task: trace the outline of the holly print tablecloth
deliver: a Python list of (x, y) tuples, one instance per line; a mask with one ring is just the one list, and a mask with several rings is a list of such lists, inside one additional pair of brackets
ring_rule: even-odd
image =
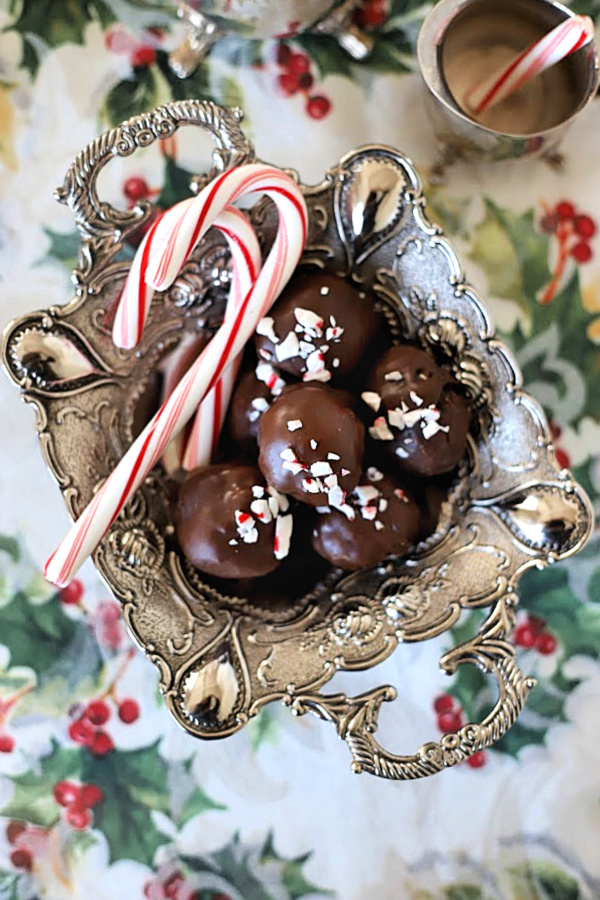
[[(68, 525), (58, 489), (44, 470), (32, 412), (2, 378), (0, 466), (0, 899), (293, 900), (321, 896), (352, 900), (591, 900), (600, 898), (600, 533), (575, 559), (523, 577), (515, 637), (522, 668), (539, 680), (520, 719), (499, 745), (440, 775), (415, 783), (390, 783), (350, 774), (349, 756), (332, 729), (317, 720), (293, 719), (286, 708), (270, 706), (234, 738), (198, 743), (177, 728), (162, 705), (154, 667), (132, 646), (119, 610), (90, 565), (60, 593), (44, 582), (39, 569)], [(425, 114), (413, 50), (418, 29), (430, 5), (416, 0), (365, 0), (356, 17), (375, 42), (368, 62), (354, 63), (330, 36), (292, 35), (277, 41), (249, 42), (235, 36), (219, 42), (191, 78), (180, 82), (169, 69), (168, 53), (182, 35), (167, 4), (127, 0), (1, 0), (0, 5), (0, 321), (68, 300), (78, 244), (73, 221), (51, 196), (77, 152), (108, 126), (174, 98), (201, 97), (241, 107), (259, 158), (298, 170), (304, 182), (316, 182), (341, 155), (366, 142), (390, 143), (413, 159), (426, 187), (432, 217), (444, 227), (523, 371), (525, 384), (547, 410), (560, 463), (571, 469), (598, 509), (600, 487), (600, 103), (596, 100), (576, 122), (564, 143), (565, 165), (559, 172), (536, 160), (453, 167), (444, 184), (429, 183), (438, 155)], [(439, 673), (436, 660), (472, 623), (463, 620), (453, 633), (417, 646), (401, 647), (377, 672), (377, 682), (397, 684), (400, 696), (381, 723), (382, 743), (402, 753), (479, 715), (490, 704), (489, 685), (472, 665), (450, 680)], [(100, 183), (108, 199), (125, 207), (145, 196), (166, 207), (180, 196), (197, 164), (196, 149), (179, 135), (141, 158), (111, 163)], [(373, 685), (372, 673), (354, 673), (331, 683), (354, 694)], [(600, 14), (597, 0), (579, 0), (577, 11)]]

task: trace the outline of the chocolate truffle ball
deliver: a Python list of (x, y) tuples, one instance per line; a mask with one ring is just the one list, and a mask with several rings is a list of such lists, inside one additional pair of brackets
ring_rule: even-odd
[(290, 502), (267, 485), (259, 470), (255, 467), (227, 463), (203, 467), (195, 470), (180, 487), (175, 513), (176, 531), (182, 551), (193, 565), (201, 571), (223, 578), (245, 578), (263, 575), (275, 569), (287, 552), (291, 532), (292, 518), (288, 510)]
[(263, 318), (258, 325), (255, 341), (259, 358), (272, 363), (275, 367), (307, 382), (327, 382), (335, 375), (346, 376), (356, 367), (378, 329), (380, 322), (371, 299), (343, 278), (324, 272), (299, 273), (291, 280), (267, 317)]
[[(286, 385), (281, 376), (274, 372), (271, 366), (258, 364), (242, 373), (234, 390), (230, 402), (227, 420), (227, 426), (232, 440), (239, 449), (248, 454), (257, 454), (258, 429), (260, 416), (269, 408), (272, 401)], [(256, 369), (261, 377), (257, 377)]]
[(335, 507), (343, 506), (345, 495), (357, 485), (361, 472), (364, 443), (364, 427), (352, 410), (346, 406), (346, 394), (320, 385), (298, 384), (285, 388), (259, 420), (259, 466), (268, 482), (284, 493), (312, 506), (331, 505)]
[(371, 466), (362, 477), (359, 485), (347, 498), (347, 508), (346, 512), (333, 509), (318, 515), (313, 531), (312, 543), (315, 550), (332, 564), (345, 569), (354, 570), (375, 566), (388, 556), (404, 554), (419, 536), (421, 519), (419, 508), (410, 492), (399, 482)]
[(429, 477), (447, 472), (454, 468), (465, 451), (467, 435), (471, 420), (471, 413), (461, 387), (447, 371), (441, 367), (424, 351), (409, 345), (399, 345), (391, 348), (383, 355), (373, 370), (361, 397), (370, 410), (369, 436), (394, 458), (402, 470), (416, 475)]

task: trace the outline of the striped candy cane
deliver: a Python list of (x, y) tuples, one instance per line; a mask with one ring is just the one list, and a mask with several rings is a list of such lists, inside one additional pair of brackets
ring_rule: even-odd
[(529, 47), (513, 60), (501, 73), (497, 73), (470, 91), (466, 98), (466, 105), (476, 114), (480, 114), (510, 96), (532, 78), (554, 65), (592, 40), (594, 36), (594, 23), (589, 16), (576, 15), (568, 18), (551, 31), (543, 38)]
[[(145, 282), (147, 263), (166, 241), (170, 232), (181, 216), (194, 200), (190, 198), (179, 203), (161, 216), (161, 220), (149, 232), (135, 257), (117, 308), (113, 329), (113, 339), (118, 346), (132, 348), (140, 341), (154, 292)], [(175, 445), (169, 447), (165, 459), (167, 467), (171, 469), (181, 466), (189, 469), (209, 463), (217, 443), (241, 360), (238, 355), (199, 406), (194, 425), (187, 441), (178, 440)], [(214, 219), (213, 226), (225, 236), (232, 255), (232, 282), (226, 312), (226, 319), (239, 306), (257, 277), (261, 261), (261, 253), (256, 233), (244, 214), (233, 206), (229, 206)], [(165, 385), (165, 399), (171, 392), (174, 385)]]
[[(278, 206), (279, 224), (274, 243), (254, 284), (232, 317), (225, 321), (180, 382), (178, 386), (133, 443), (45, 565), (44, 576), (59, 587), (67, 584), (83, 562), (95, 549), (119, 514), (160, 458), (171, 438), (183, 428), (207, 393), (212, 389), (224, 371), (241, 351), (254, 332), (259, 319), (264, 316), (296, 268), (306, 240), (308, 217), (303, 195), (293, 181), (278, 170), (262, 166), (251, 166), (255, 176), (259, 167), (264, 177), (261, 188), (255, 187), (257, 180), (254, 176), (246, 182), (252, 185), (251, 190), (262, 190), (269, 193)], [(206, 207), (202, 218), (207, 227), (229, 203), (220, 192), (218, 197), (206, 189), (194, 201), (200, 214), (199, 198), (204, 194)], [(234, 169), (224, 173), (216, 180), (223, 187), (230, 178), (238, 190), (241, 181), (240, 170)]]

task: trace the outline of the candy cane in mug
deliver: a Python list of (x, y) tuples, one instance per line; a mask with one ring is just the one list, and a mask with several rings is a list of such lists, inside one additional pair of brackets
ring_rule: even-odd
[[(278, 206), (279, 223), (275, 240), (256, 281), (231, 319), (225, 321), (167, 400), (133, 443), (46, 564), (44, 573), (47, 579), (59, 586), (67, 584), (85, 559), (91, 554), (121, 511), (159, 459), (170, 440), (187, 423), (199, 404), (243, 348), (297, 266), (305, 243), (308, 220), (306, 206), (301, 192), (291, 179), (278, 170), (267, 166), (253, 165), (226, 171), (193, 200), (200, 224), (194, 242), (186, 241), (186, 253), (176, 255), (184, 262), (199, 237), (230, 202), (248, 192), (259, 190), (269, 194)], [(170, 242), (168, 251), (172, 260), (177, 248), (177, 242)], [(173, 281), (178, 272), (170, 265), (169, 276)], [(159, 284), (169, 284), (164, 278)]]

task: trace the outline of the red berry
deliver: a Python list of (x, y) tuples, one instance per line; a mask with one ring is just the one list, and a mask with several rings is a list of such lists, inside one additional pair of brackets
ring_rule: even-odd
[(307, 56), (301, 53), (292, 53), (287, 63), (287, 68), (291, 75), (292, 74), (298, 76), (309, 71), (310, 66), (310, 62)]
[(322, 95), (314, 95), (308, 99), (306, 106), (306, 112), (311, 118), (319, 120), (325, 117), (329, 112), (331, 108), (331, 103), (329, 99)]
[(557, 204), (555, 210), (556, 214), (560, 220), (564, 220), (562, 221), (573, 219), (575, 215), (575, 209), (572, 203), (566, 201), (562, 201)]
[(378, 27), (383, 24), (387, 16), (386, 6), (384, 0), (363, 0), (363, 5), (355, 13), (354, 20), (359, 27)]
[(106, 723), (110, 716), (110, 710), (107, 704), (102, 700), (97, 700), (89, 703), (86, 708), (83, 715), (90, 723), (96, 726), (100, 726)]
[(53, 792), (55, 800), (64, 808), (80, 801), (81, 795), (81, 787), (72, 782), (67, 780), (63, 780), (55, 785)]
[(581, 238), (588, 239), (592, 238), (598, 230), (594, 221), (590, 216), (583, 214), (575, 216), (574, 223), (574, 230)]
[(136, 721), (140, 714), (139, 704), (133, 699), (129, 698), (122, 701), (119, 706), (118, 711), (119, 718), (126, 724), (130, 724)]
[(545, 620), (539, 617), (530, 614), (528, 621), (531, 629), (536, 637), (544, 630), (546, 624)]
[(438, 715), (452, 711), (454, 704), (454, 700), (452, 696), (448, 694), (441, 694), (434, 701), (434, 710)]
[(91, 808), (97, 805), (104, 800), (104, 793), (101, 788), (94, 784), (86, 784), (81, 787), (80, 805), (85, 808)]
[(589, 262), (593, 254), (592, 249), (586, 241), (581, 241), (572, 246), (570, 253), (574, 260), (581, 264)]
[(480, 768), (484, 766), (486, 762), (486, 754), (482, 751), (478, 751), (472, 755), (473, 756), (468, 757), (466, 761), (469, 766), (473, 768)]
[(82, 806), (76, 804), (67, 808), (65, 816), (67, 822), (75, 829), (82, 830), (88, 827), (91, 822), (91, 815), (89, 810)]
[(92, 741), (89, 746), (90, 751), (95, 755), (100, 756), (106, 755), (114, 749), (114, 745), (112, 739), (109, 734), (100, 730), (95, 733)]
[(177, 900), (179, 889), (184, 883), (183, 875), (178, 871), (169, 876), (169, 878), (164, 882), (163, 886), (164, 896), (170, 900)]
[(13, 736), (7, 733), (3, 733), (5, 734), (0, 734), (0, 753), (10, 753), (14, 750), (15, 744), (15, 740)]
[(296, 77), (288, 72), (284, 72), (278, 76), (278, 84), (281, 91), (285, 96), (290, 96), (296, 93), (298, 89), (298, 81)]
[(547, 234), (551, 234), (555, 233), (557, 228), (558, 222), (558, 216), (554, 213), (549, 213), (544, 215), (540, 221), (539, 226), (541, 231)]
[(74, 605), (78, 604), (84, 593), (84, 587), (82, 582), (78, 579), (74, 579), (65, 587), (60, 592), (60, 599), (63, 604), (68, 605)]
[(95, 734), (94, 728), (89, 722), (82, 719), (78, 719), (71, 723), (68, 731), (70, 738), (75, 742), (89, 747), (94, 738)]
[(546, 632), (539, 635), (535, 644), (536, 650), (543, 655), (550, 655), (556, 650), (557, 644), (556, 638), (551, 634)]
[(281, 66), (287, 66), (288, 63), (292, 55), (292, 51), (288, 45), (284, 43), (280, 43), (277, 49), (276, 59), (277, 63)]
[(570, 468), (571, 461), (569, 456), (563, 449), (559, 448), (555, 448), (555, 456), (557, 461), (561, 468), (566, 469)]
[(154, 63), (155, 59), (155, 51), (153, 47), (145, 45), (137, 48), (132, 55), (131, 61), (133, 68), (146, 67)]
[(306, 91), (310, 89), (314, 82), (314, 78), (310, 72), (306, 72), (299, 75), (298, 79), (298, 83), (299, 89)]
[(560, 436), (562, 432), (560, 425), (554, 421), (550, 421), (549, 426), (550, 433), (553, 440), (557, 440)]
[(534, 647), (536, 640), (536, 634), (530, 623), (528, 622), (518, 625), (514, 632), (514, 640), (517, 646), (520, 646), (528, 649)]
[(18, 837), (27, 830), (27, 826), (24, 822), (13, 820), (8, 823), (6, 830), (6, 836), (9, 843), (14, 844)]
[(131, 176), (125, 180), (123, 187), (123, 192), (130, 201), (134, 202), (147, 197), (150, 192), (150, 187), (146, 179), (140, 176)]
[(31, 852), (24, 848), (19, 848), (12, 851), (10, 855), (10, 860), (15, 868), (22, 869), (29, 871), (31, 870), (33, 861)]
[(438, 725), (441, 731), (446, 733), (451, 732), (456, 732), (462, 727), (462, 718), (460, 712), (455, 711), (451, 712), (447, 712), (443, 713), (438, 716)]

